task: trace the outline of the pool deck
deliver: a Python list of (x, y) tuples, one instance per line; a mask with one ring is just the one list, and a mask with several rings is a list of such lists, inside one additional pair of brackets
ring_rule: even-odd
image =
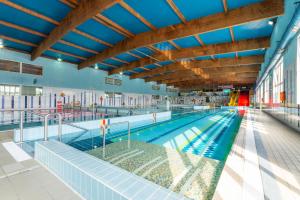
[(214, 200), (234, 200), (253, 199), (258, 200), (262, 199), (283, 200), (295, 200), (300, 199), (300, 134), (292, 129), (284, 125), (269, 115), (258, 110), (249, 110), (242, 122), (241, 127), (234, 143), (231, 151), (226, 162), (214, 195)]
[(23, 160), (14, 158), (7, 150), (4, 146), (7, 144), (11, 143), (12, 133), (8, 132), (0, 132), (0, 137), (0, 199), (7, 200), (73, 200), (82, 199), (65, 185), (57, 178), (53, 175), (46, 169), (40, 165), (32, 158), (28, 158)]

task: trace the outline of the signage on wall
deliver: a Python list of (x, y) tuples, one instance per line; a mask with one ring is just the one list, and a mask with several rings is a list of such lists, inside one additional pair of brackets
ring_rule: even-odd
[(111, 85), (121, 86), (122, 84), (122, 80), (118, 79), (110, 78), (106, 77), (105, 79), (105, 83)]
[(171, 88), (167, 87), (166, 90), (168, 92), (178, 92), (178, 89), (176, 88)]
[(152, 85), (152, 89), (155, 90), (160, 90), (160, 86), (158, 85)]

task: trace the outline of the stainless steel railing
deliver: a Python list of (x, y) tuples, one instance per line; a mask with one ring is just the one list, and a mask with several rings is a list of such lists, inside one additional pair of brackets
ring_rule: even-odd
[(48, 139), (48, 120), (49, 116), (58, 116), (58, 140), (61, 141), (62, 137), (62, 115), (59, 113), (51, 113), (50, 115), (50, 113), (46, 115), (44, 119), (44, 141), (47, 141)]
[(103, 158), (105, 157), (106, 153), (105, 149), (106, 145), (106, 133), (109, 128), (113, 125), (123, 124), (127, 124), (128, 132), (128, 144), (127, 142), (128, 149), (129, 149), (131, 145), (130, 142), (131, 131), (130, 130), (130, 122), (128, 121), (122, 121), (124, 122), (119, 122), (110, 124), (105, 127), (103, 126), (101, 126), (102, 132), (103, 141), (102, 146), (103, 149), (102, 154)]

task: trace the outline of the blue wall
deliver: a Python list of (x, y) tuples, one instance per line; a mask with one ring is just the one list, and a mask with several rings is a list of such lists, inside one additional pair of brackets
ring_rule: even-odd
[(106, 85), (105, 82), (105, 77), (107, 77), (107, 72), (90, 68), (86, 68), (81, 70), (77, 70), (77, 66), (72, 64), (57, 61), (45, 58), (39, 58), (32, 62), (29, 55), (12, 51), (5, 49), (0, 49), (0, 59), (4, 59), (36, 65), (43, 66), (43, 76), (37, 76), (21, 74), (12, 72), (8, 72), (0, 71), (0, 83), (11, 84), (33, 85), (33, 81), (36, 77), (37, 81), (36, 86), (60, 87), (64, 88), (85, 89), (90, 89), (103, 91), (120, 92), (134, 93), (147, 94), (166, 95), (173, 96), (178, 94), (166, 92), (166, 85), (160, 85), (160, 90), (152, 90), (152, 83), (145, 83), (143, 79), (138, 79), (130, 80), (127, 76), (115, 75), (111, 76), (122, 80), (122, 86)]

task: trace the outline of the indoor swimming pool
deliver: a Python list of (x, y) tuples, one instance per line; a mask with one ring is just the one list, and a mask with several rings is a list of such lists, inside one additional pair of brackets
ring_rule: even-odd
[[(184, 110), (173, 112), (169, 119), (156, 122), (150, 122), (146, 120), (142, 120), (132, 123), (130, 133), (130, 146), (128, 142), (128, 131), (125, 127), (126, 123), (122, 125), (123, 127), (111, 125), (105, 139), (105, 149), (104, 151), (102, 134), (100, 129), (96, 129), (66, 134), (62, 134), (62, 142), (80, 151), (109, 163), (156, 184), (192, 199), (211, 199), (228, 154), (240, 125), (244, 112), (236, 109), (222, 108), (217, 109), (207, 109), (199, 111), (191, 111)], [(34, 155), (34, 145), (40, 144), (35, 141), (24, 142), (22, 148)], [(50, 137), (49, 140), (57, 140), (57, 137)], [(71, 157), (76, 159), (76, 153)], [(84, 161), (81, 166), (85, 166)]]
[[(176, 149), (181, 152), (186, 152), (211, 158), (221, 160), (225, 159), (238, 128), (241, 120), (241, 113), (236, 110), (220, 109), (215, 111), (211, 110), (181, 114), (177, 113), (173, 115), (171, 120), (157, 123), (132, 129), (130, 137), (131, 141), (137, 141), (154, 144), (168, 148)], [(63, 137), (63, 142), (82, 151), (87, 151), (92, 149), (101, 147), (103, 139), (99, 128), (88, 132), (83, 132), (65, 135)], [(112, 126), (112, 130), (106, 135), (106, 144), (109, 144), (126, 140), (128, 139), (127, 131), (118, 131), (114, 132)]]

